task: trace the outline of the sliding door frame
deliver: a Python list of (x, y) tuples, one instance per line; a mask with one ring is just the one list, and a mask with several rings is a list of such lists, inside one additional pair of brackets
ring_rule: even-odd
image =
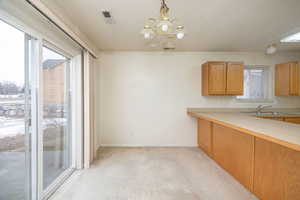
[[(67, 153), (71, 156), (70, 160), (70, 164), (69, 168), (65, 170), (45, 189), (41, 188), (42, 199), (47, 199), (67, 180), (72, 174), (76, 168), (74, 160), (76, 156), (76, 151), (75, 153), (73, 148), (74, 142), (73, 138), (77, 136), (72, 130), (72, 126), (73, 122), (72, 117), (73, 114), (72, 107), (73, 102), (72, 101), (71, 78), (70, 80), (71, 74), (71, 67), (70, 63), (72, 58), (72, 56), (66, 52), (50, 42), (46, 40), (42, 40), (41, 45), (41, 61), (43, 57), (43, 47), (48, 48), (48, 49), (57, 53), (67, 58), (66, 62), (67, 62), (64, 70), (65, 76), (65, 84), (64, 88), (65, 92), (65, 97), (67, 104), (68, 115), (67, 116), (67, 122), (68, 122), (67, 126), (64, 130), (67, 135), (69, 145), (71, 145), (68, 150), (72, 151)], [(40, 154), (39, 170), (41, 171), (39, 175), (41, 183), (43, 183), (43, 137), (41, 137), (41, 141), (38, 141), (41, 147)], [(40, 103), (41, 108), (40, 110), (41, 116), (41, 120), (39, 124), (42, 124), (43, 120), (43, 94), (44, 92), (43, 81), (40, 82), (40, 87), (39, 91), (42, 97), (40, 97), (41, 102)], [(43, 80), (43, 72), (42, 61), (40, 67), (41, 80)], [(42, 129), (40, 133), (44, 133)], [(66, 153), (65, 151), (61, 153)], [(42, 185), (44, 184), (39, 184)]]
[[(68, 93), (68, 97), (71, 98), (71, 105), (69, 105), (69, 110), (72, 110), (72, 114), (69, 116), (71, 124), (70, 129), (73, 135), (71, 153), (72, 151), (71, 168), (66, 170), (45, 190), (43, 190), (43, 128), (42, 124), (43, 114), (43, 86), (42, 52), (42, 48), (45, 44), (52, 49), (54, 48), (68, 58), (72, 58), (71, 63), (73, 62), (73, 56), (60, 49), (61, 45), (56, 45), (55, 42), (29, 27), (17, 18), (11, 15), (5, 11), (0, 9), (0, 19), (21, 31), (25, 34), (24, 44), (25, 50), (25, 56), (24, 60), (25, 68), (25, 78), (31, 78), (30, 82), (26, 85), (28, 90), (26, 92), (30, 94), (30, 98), (26, 99), (27, 109), (29, 112), (30, 117), (26, 122), (26, 129), (30, 130), (26, 139), (29, 148), (26, 163), (30, 168), (27, 172), (27, 176), (28, 180), (26, 186), (29, 191), (25, 200), (37, 200), (46, 199), (52, 195), (66, 180), (77, 169), (82, 169), (83, 157), (83, 136), (82, 123), (79, 127), (78, 121), (83, 121), (83, 103), (82, 99), (83, 87), (80, 86), (83, 82), (81, 75), (83, 74), (83, 66), (80, 67), (76, 64), (69, 64), (69, 74), (70, 84)], [(82, 49), (81, 55), (77, 55), (81, 58), (81, 66), (83, 63)]]
[(25, 60), (24, 64), (25, 68), (25, 106), (26, 114), (25, 129), (28, 136), (26, 137), (28, 146), (27, 163), (28, 170), (27, 171), (27, 193), (27, 199), (38, 200), (40, 195), (39, 188), (39, 161), (40, 157), (39, 150), (40, 146), (39, 145), (39, 107), (36, 105), (39, 105), (39, 80), (39, 69), (40, 59), (39, 61), (40, 49), (39, 40), (33, 37), (26, 33), (25, 34), (24, 44), (25, 49)]
[(31, 73), (30, 66), (30, 60), (32, 60), (28, 57), (30, 56), (29, 49), (31, 45), (29, 40), (33, 39), (28, 34), (24, 33), (24, 58), (25, 86), (25, 96), (24, 94), (25, 101), (24, 105), (25, 104), (24, 108), (25, 112), (25, 159), (26, 165), (25, 163), (26, 169), (26, 200), (30, 200), (32, 195), (31, 186), (32, 181), (31, 178), (31, 157), (32, 159), (31, 152), (31, 147), (32, 123), (31, 108), (32, 104), (31, 95), (32, 91), (30, 81), (30, 76), (31, 78), (30, 71)]

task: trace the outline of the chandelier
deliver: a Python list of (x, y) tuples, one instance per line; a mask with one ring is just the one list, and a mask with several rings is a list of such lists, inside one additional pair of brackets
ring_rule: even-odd
[(144, 27), (141, 33), (146, 40), (151, 40), (156, 39), (157, 41), (160, 40), (170, 41), (171, 40), (176, 40), (176, 39), (180, 40), (184, 38), (185, 34), (184, 26), (178, 24), (177, 20), (169, 17), (169, 9), (167, 5), (166, 4), (165, 0), (161, 0), (160, 16), (159, 19), (151, 18), (149, 18)]

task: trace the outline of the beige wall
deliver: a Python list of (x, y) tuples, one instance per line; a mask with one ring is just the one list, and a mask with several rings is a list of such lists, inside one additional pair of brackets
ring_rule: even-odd
[[(267, 56), (262, 53), (233, 53), (189, 52), (175, 52), (171, 53), (161, 52), (102, 52), (98, 61), (98, 66), (95, 72), (96, 80), (96, 97), (95, 101), (96, 105), (96, 129), (99, 140), (99, 144), (104, 145), (129, 146), (196, 146), (196, 125), (195, 120), (186, 115), (186, 107), (255, 107), (259, 104), (237, 102), (234, 97), (203, 97), (200, 93), (201, 83), (200, 77), (201, 64), (208, 60), (215, 61), (244, 61), (246, 65), (268, 65), (274, 67), (274, 63), (293, 60), (300, 60), (300, 54), (297, 53)], [(271, 104), (276, 107), (300, 107), (300, 97), (294, 97), (276, 98), (272, 96), (273, 101)]]

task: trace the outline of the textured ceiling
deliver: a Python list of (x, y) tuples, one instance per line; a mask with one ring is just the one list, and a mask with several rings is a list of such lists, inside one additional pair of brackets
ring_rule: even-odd
[[(299, 30), (300, 26), (300, 0), (252, 0), (250, 1), (240, 0), (167, 0), (167, 3), (170, 8), (170, 15), (179, 19), (185, 26), (188, 33), (185, 39), (177, 43), (176, 50), (181, 51), (264, 51), (269, 44), (276, 43), (279, 45), (279, 50), (283, 51), (292, 50), (290, 51), (300, 50), (300, 44), (279, 44), (280, 39), (281, 39), (289, 33)], [(160, 0), (154, 0), (62, 0), (43, 0), (49, 7), (55, 11), (64, 13), (69, 19), (74, 24), (101, 50), (157, 50), (149, 47), (141, 36), (140, 32), (144, 25), (146, 19), (150, 17), (157, 17), (159, 14)], [(111, 25), (105, 23), (101, 14), (102, 9), (110, 10), (114, 18), (116, 23)]]

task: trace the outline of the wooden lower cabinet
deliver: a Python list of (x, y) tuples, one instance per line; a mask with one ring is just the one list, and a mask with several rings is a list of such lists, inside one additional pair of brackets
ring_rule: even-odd
[(284, 121), (284, 118), (282, 117), (260, 117), (266, 119), (270, 119), (280, 121)]
[(300, 118), (296, 117), (288, 117), (290, 118), (285, 118), (285, 120), (284, 121), (297, 124), (300, 124)]
[(255, 147), (254, 188), (254, 192), (260, 199), (265, 200), (300, 200), (300, 152), (282, 146), (259, 138), (255, 138)]
[(202, 149), (211, 157), (212, 151), (211, 147), (212, 148), (211, 144), (212, 140), (212, 133), (211, 135), (212, 127), (212, 123), (206, 120), (198, 119), (198, 146)]
[(272, 117), (267, 117), (263, 116), (265, 117), (258, 117), (261, 118), (270, 119), (279, 121), (283, 121), (297, 124), (300, 124), (300, 118), (298, 117), (276, 117), (270, 116)]
[(242, 184), (252, 192), (253, 169), (254, 143), (254, 136), (242, 133), (236, 130), (222, 126), (217, 124), (213, 124), (213, 157), (216, 162), (227, 171), (234, 177)]
[(219, 124), (204, 120), (198, 119), (198, 139), (199, 147), (209, 154), (215, 161), (235, 178), (250, 191), (254, 193), (260, 200), (300, 200), (300, 152), (254, 136)]

